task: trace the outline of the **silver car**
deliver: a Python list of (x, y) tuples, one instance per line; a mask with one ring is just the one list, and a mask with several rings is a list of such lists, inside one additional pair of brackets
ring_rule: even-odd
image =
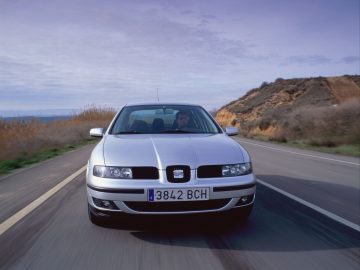
[(89, 218), (94, 224), (99, 224), (112, 215), (117, 213), (154, 215), (155, 214), (188, 214), (229, 211), (239, 214), (242, 218), (246, 218), (250, 213), (254, 203), (256, 186), (256, 178), (253, 172), (250, 156), (240, 144), (231, 139), (229, 135), (237, 134), (237, 128), (226, 128), (224, 132), (207, 111), (198, 105), (180, 104), (149, 104), (127, 105), (120, 110), (114, 118), (106, 132), (101, 128), (95, 128), (90, 131), (91, 136), (103, 137), (94, 149), (88, 162), (86, 178), (87, 188)]

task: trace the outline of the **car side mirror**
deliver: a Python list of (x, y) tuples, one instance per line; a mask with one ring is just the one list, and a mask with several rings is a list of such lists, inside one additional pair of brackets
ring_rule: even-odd
[(238, 134), (239, 132), (238, 128), (230, 126), (225, 128), (225, 133), (229, 136), (233, 136)]
[(103, 128), (92, 128), (90, 131), (90, 136), (93, 137), (103, 137), (104, 132)]

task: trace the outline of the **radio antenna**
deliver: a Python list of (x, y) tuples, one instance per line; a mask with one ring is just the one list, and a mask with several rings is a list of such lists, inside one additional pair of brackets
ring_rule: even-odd
[(159, 92), (157, 87), (157, 100), (159, 103)]

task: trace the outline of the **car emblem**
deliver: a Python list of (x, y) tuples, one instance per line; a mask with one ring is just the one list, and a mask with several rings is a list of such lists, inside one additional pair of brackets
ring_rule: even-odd
[(180, 179), (184, 178), (184, 171), (180, 169), (176, 170), (174, 170), (173, 173), (174, 179)]

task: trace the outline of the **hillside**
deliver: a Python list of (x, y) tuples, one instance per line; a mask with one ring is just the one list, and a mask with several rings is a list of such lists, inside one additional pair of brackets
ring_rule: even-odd
[(360, 75), (351, 76), (347, 75), (337, 77), (325, 77), (290, 79), (278, 79), (274, 82), (251, 90), (244, 96), (226, 105), (218, 110), (215, 117), (219, 124), (223, 126), (233, 125), (239, 127), (241, 134), (247, 136), (263, 136), (280, 141), (300, 139), (314, 139), (327, 137), (327, 141), (332, 140), (331, 144), (339, 144), (360, 141), (360, 91)]

